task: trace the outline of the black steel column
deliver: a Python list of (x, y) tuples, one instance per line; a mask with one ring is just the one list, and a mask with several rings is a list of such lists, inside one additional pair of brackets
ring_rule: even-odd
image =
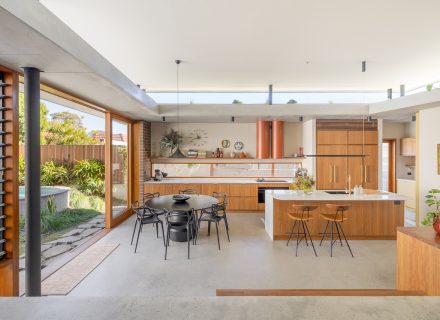
[(25, 230), (26, 236), (25, 259), (25, 288), (27, 296), (41, 296), (41, 242), (40, 199), (41, 194), (40, 185), (40, 70), (30, 67), (24, 67), (24, 97), (25, 137), (25, 181), (26, 217)]

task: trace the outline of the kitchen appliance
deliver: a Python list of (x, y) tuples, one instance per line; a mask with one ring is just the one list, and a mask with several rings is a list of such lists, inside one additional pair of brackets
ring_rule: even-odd
[(287, 186), (285, 187), (258, 187), (258, 203), (265, 203), (265, 191), (268, 190), (289, 190), (289, 187)]

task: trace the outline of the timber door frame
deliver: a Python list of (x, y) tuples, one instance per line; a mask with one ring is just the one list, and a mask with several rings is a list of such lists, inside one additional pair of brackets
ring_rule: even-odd
[(396, 192), (396, 139), (383, 139), (382, 143), (388, 143), (389, 147), (388, 152), (388, 165), (389, 169), (388, 178), (388, 192)]

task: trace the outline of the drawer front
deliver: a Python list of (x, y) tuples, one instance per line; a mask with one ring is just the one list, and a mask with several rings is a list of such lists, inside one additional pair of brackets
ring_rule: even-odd
[(230, 184), (229, 188), (230, 196), (233, 197), (257, 197), (258, 195), (258, 185), (256, 184), (240, 184), (236, 183), (238, 184)]
[(250, 211), (255, 210), (256, 212), (259, 208), (258, 203), (258, 197), (230, 197), (229, 200), (229, 210), (234, 211), (234, 210), (239, 211)]

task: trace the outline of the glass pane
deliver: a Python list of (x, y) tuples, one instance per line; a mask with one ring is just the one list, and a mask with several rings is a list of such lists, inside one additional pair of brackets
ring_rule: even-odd
[(169, 177), (206, 177), (210, 176), (210, 164), (198, 164), (187, 163), (183, 164), (153, 164), (153, 175), (154, 177), (155, 170), (159, 170), (168, 174)]
[(277, 177), (294, 177), (297, 170), (297, 169), (301, 168), (301, 163), (292, 163), (290, 164), (274, 164), (274, 176)]
[(126, 123), (116, 120), (112, 120), (112, 216), (116, 217), (122, 213), (128, 206), (128, 130), (128, 126)]

